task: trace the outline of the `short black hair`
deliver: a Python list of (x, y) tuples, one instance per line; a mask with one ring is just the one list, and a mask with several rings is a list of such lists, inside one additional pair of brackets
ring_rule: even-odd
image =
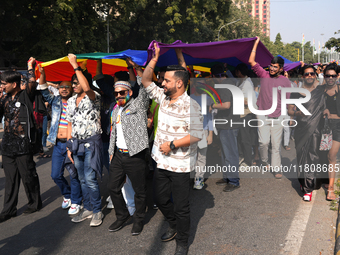
[(8, 70), (10, 71), (6, 71), (2, 73), (1, 74), (1, 81), (3, 81), (7, 83), (15, 83), (19, 86), (21, 82), (21, 73), (20, 73), (16, 71)]
[(237, 65), (235, 69), (236, 72), (236, 70), (240, 71), (243, 76), (244, 76), (248, 75), (248, 67), (245, 63), (241, 63)]
[(305, 71), (305, 70), (309, 68), (312, 68), (314, 73), (315, 71), (316, 73), (316, 70), (314, 66), (312, 65), (305, 65), (302, 69), (301, 71), (303, 75)]
[(182, 80), (183, 83), (185, 88), (187, 87), (189, 79), (190, 78), (189, 73), (186, 68), (183, 67), (179, 65), (168, 65), (166, 69), (167, 73), (169, 71), (174, 71), (174, 76)]
[(335, 63), (332, 63), (328, 64), (324, 70), (324, 74), (326, 74), (326, 72), (330, 70), (333, 70), (337, 73), (335, 74), (339, 74), (339, 69), (337, 64)]
[(159, 68), (159, 72), (166, 72), (167, 70), (167, 66), (164, 66)]
[(273, 64), (279, 64), (280, 68), (284, 66), (284, 59), (282, 57), (278, 56), (277, 56), (273, 58), (271, 62)]
[[(92, 88), (93, 84), (92, 86), (92, 75), (86, 70), (81, 72), (84, 74), (82, 75), (84, 75), (88, 82), (90, 87)], [(76, 74), (77, 73), (73, 74), (72, 79), (71, 77), (71, 81), (72, 83), (74, 79), (75, 80), (79, 81)]]
[(225, 74), (225, 69), (223, 64), (222, 63), (218, 63), (216, 64), (213, 66), (212, 66), (210, 70), (212, 75), (218, 75)]
[(115, 73), (114, 76), (117, 77), (118, 80), (121, 81), (129, 81), (129, 76), (128, 72), (124, 71), (119, 71)]

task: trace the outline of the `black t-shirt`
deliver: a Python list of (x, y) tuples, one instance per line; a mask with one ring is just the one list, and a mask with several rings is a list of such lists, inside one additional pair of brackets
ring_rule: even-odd
[[(222, 103), (229, 102), (231, 103), (230, 108), (225, 110), (218, 110), (218, 113), (214, 116), (215, 122), (215, 126), (217, 129), (221, 129), (225, 130), (232, 129), (240, 128), (242, 127), (240, 115), (234, 115), (233, 112), (233, 102), (232, 93), (227, 89), (216, 89), (217, 92), (221, 99)], [(219, 105), (219, 103), (221, 102), (217, 101)], [(237, 124), (234, 123), (237, 122)]]

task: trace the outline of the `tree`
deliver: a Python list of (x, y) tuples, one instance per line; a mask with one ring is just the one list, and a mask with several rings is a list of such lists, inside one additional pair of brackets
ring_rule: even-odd
[(99, 51), (103, 50), (105, 24), (93, 7), (95, 2), (91, 0), (75, 0), (71, 1), (65, 0), (46, 0), (42, 1), (34, 0), (19, 0), (15, 1), (1, 1), (0, 23), (3, 25), (0, 34), (0, 66), (8, 65), (15, 64), (13, 65), (25, 66), (27, 59), (31, 56), (35, 56), (37, 59), (45, 61), (64, 56), (69, 52), (76, 53)]
[(334, 47), (335, 47), (335, 51), (338, 52), (340, 52), (340, 38), (337, 38), (337, 39), (333, 37), (332, 37), (326, 42), (325, 47), (330, 49)]

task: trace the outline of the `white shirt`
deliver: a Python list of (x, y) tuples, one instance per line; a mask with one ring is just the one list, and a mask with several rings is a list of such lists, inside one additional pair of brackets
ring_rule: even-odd
[(117, 148), (122, 149), (128, 149), (125, 141), (123, 132), (121, 122), (121, 115), (123, 107), (120, 107), (119, 111), (118, 112), (116, 123), (116, 144)]

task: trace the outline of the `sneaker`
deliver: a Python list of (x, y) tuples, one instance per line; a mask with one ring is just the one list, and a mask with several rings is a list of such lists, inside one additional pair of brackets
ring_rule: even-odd
[(110, 197), (108, 197), (108, 200), (107, 209), (114, 209), (114, 206), (112, 201)]
[(98, 212), (94, 214), (93, 213), (92, 219), (90, 225), (92, 227), (98, 226), (102, 224), (102, 220), (104, 216), (103, 215), (101, 211)]
[(84, 209), (81, 210), (80, 214), (73, 218), (72, 219), (71, 221), (77, 223), (81, 222), (89, 218), (92, 218), (93, 213), (92, 211), (88, 211), (88, 210), (84, 208)]
[(62, 203), (62, 208), (65, 209), (69, 208), (71, 205), (71, 199), (68, 199), (64, 197), (64, 199)]
[(131, 232), (132, 236), (134, 236), (138, 235), (142, 232), (143, 228), (143, 222), (134, 222)]
[(233, 191), (238, 188), (240, 188), (240, 185), (237, 185), (239, 186), (233, 185), (228, 183), (223, 190), (225, 192), (229, 192)]
[(193, 187), (193, 189), (199, 190), (203, 188), (204, 186), (204, 180), (201, 178), (195, 178), (195, 183)]
[(119, 230), (123, 227), (124, 223), (125, 223), (131, 218), (130, 214), (128, 217), (122, 220), (117, 220), (112, 224), (110, 225), (109, 230), (111, 232), (115, 232)]
[(109, 195), (106, 200), (106, 202), (109, 202), (111, 199)]
[(307, 193), (303, 196), (303, 200), (306, 201), (310, 202), (312, 199), (312, 193)]
[(73, 215), (78, 214), (81, 209), (82, 209), (81, 206), (81, 205), (76, 204), (72, 204), (68, 212), (69, 215)]
[(49, 150), (49, 148), (45, 146), (44, 148), (43, 146), (43, 152), (48, 152)]
[(216, 185), (221, 186), (227, 185), (228, 183), (228, 179), (227, 181), (223, 179), (221, 179), (217, 181), (216, 184)]

